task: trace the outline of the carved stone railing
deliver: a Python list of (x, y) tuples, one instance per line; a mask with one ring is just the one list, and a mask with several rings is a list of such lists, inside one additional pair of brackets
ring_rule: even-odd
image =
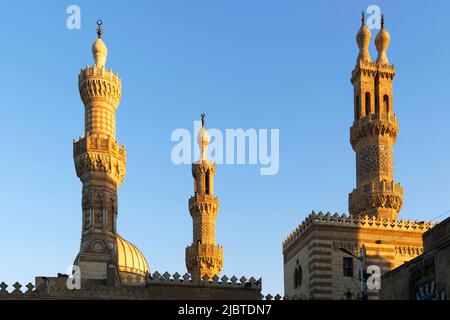
[(390, 218), (371, 217), (367, 215), (349, 215), (336, 213), (333, 215), (328, 212), (324, 215), (322, 212), (316, 213), (313, 211), (286, 239), (283, 243), (283, 251), (288, 248), (308, 230), (311, 226), (320, 224), (337, 225), (344, 227), (355, 227), (374, 228), (387, 230), (406, 231), (410, 231), (414, 230), (421, 231), (425, 231), (431, 229), (435, 224), (431, 221), (427, 223), (423, 221), (419, 222), (418, 220), (412, 221), (411, 219), (407, 220), (401, 220)]
[(197, 195), (189, 198), (189, 202), (188, 204), (190, 212), (194, 207), (198, 207), (201, 211), (206, 210), (211, 210), (215, 211), (219, 210), (217, 209), (219, 201), (218, 197), (211, 195)]
[(86, 68), (81, 70), (79, 76), (79, 81), (82, 82), (87, 79), (93, 78), (96, 77), (111, 81), (113, 83), (121, 87), (121, 81), (118, 75), (119, 74), (114, 73), (111, 69), (106, 69), (103, 67), (91, 66), (93, 67), (87, 66), (86, 67)]
[(118, 144), (117, 140), (113, 137), (103, 137), (96, 135), (91, 135), (88, 131), (86, 137), (80, 137), (78, 141), (74, 140), (73, 151), (74, 157), (78, 156), (84, 153), (89, 151), (106, 153), (116, 155), (117, 157), (125, 159), (126, 155), (125, 147)]
[(102, 172), (107, 174), (119, 185), (124, 180), (126, 173), (126, 152), (124, 146), (120, 146), (114, 138), (110, 137), (101, 137), (97, 135), (89, 135), (89, 132), (86, 137), (82, 138), (78, 141), (74, 141), (73, 146), (74, 160), (77, 176), (83, 180), (83, 175), (95, 172)]
[(186, 249), (186, 255), (194, 254), (197, 255), (208, 255), (223, 256), (223, 250), (222, 246), (218, 245), (208, 244), (203, 244), (199, 243), (201, 244), (193, 244), (192, 246), (188, 246)]
[(349, 195), (349, 209), (350, 213), (355, 215), (374, 208), (386, 208), (395, 210), (398, 214), (402, 206), (403, 202), (403, 189), (400, 184), (390, 181), (383, 180), (377, 182), (373, 181), (353, 190)]
[(350, 141), (353, 148), (355, 148), (356, 143), (362, 138), (367, 136), (376, 135), (387, 135), (395, 139), (396, 139), (398, 132), (398, 120), (394, 114), (382, 114), (378, 113), (376, 114), (371, 114), (356, 120), (354, 122), (350, 130)]
[(80, 96), (84, 104), (88, 104), (91, 99), (100, 98), (104, 99), (110, 102), (113, 106), (118, 107), (121, 97), (121, 81), (117, 74), (113, 73), (112, 70), (107, 70), (103, 67), (94, 66), (92, 67), (86, 66), (86, 69), (82, 70), (79, 75), (79, 88)]

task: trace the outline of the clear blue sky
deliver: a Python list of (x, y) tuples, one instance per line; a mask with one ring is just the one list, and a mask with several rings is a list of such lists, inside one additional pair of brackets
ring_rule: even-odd
[[(386, 25), (392, 40), (387, 55), (398, 71), (394, 84), (394, 108), (400, 122), (399, 138), (395, 148), (395, 178), (404, 186), (404, 203), (401, 218), (432, 219), (450, 209), (450, 116), (448, 14), (450, 7), (447, 1), (237, 1), (201, 0), (181, 1), (49, 1), (2, 2), (0, 13), (1, 65), (0, 135), (2, 139), (0, 194), (0, 280), (8, 283), (33, 281), (36, 275), (50, 276), (66, 271), (78, 252), (81, 232), (81, 184), (75, 172), (72, 156), (72, 139), (84, 134), (84, 112), (77, 88), (77, 76), (81, 68), (92, 63), (91, 46), (95, 38), (95, 21), (100, 17), (104, 22), (104, 38), (109, 50), (107, 66), (120, 74), (123, 84), (122, 101), (117, 113), (117, 138), (127, 149), (127, 176), (119, 191), (119, 232), (138, 246), (146, 256), (152, 270), (185, 273), (184, 248), (191, 242), (192, 224), (187, 205), (193, 187), (190, 166), (171, 164), (172, 130), (191, 127), (202, 111), (207, 113), (208, 126), (224, 130), (228, 128), (280, 128), (280, 172), (274, 176), (260, 176), (258, 166), (221, 165), (217, 169), (215, 191), (221, 203), (217, 224), (217, 240), (224, 248), (224, 275), (263, 277), (264, 293), (283, 293), (282, 240), (313, 210), (347, 212), (347, 198), (355, 183), (354, 153), (349, 143), (349, 128), (352, 122), (352, 87), (349, 80), (357, 55), (355, 36), (360, 24), (360, 13), (371, 4), (379, 4), (386, 17)], [(71, 3), (81, 6), (81, 30), (67, 30), (66, 9)], [(375, 47), (371, 45), (372, 58), (376, 56)]]

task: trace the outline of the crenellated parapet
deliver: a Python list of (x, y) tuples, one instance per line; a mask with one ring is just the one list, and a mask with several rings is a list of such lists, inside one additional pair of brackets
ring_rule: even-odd
[(124, 278), (120, 286), (100, 285), (84, 287), (77, 289), (69, 289), (67, 283), (73, 281), (66, 275), (58, 275), (58, 277), (37, 277), (35, 284), (29, 283), (25, 286), (17, 282), (13, 284), (11, 289), (5, 282), (0, 282), (0, 300), (43, 300), (66, 299), (97, 299), (143, 300), (202, 299), (206, 297), (212, 299), (235, 300), (259, 300), (263, 298), (280, 300), (281, 296), (277, 295), (274, 297), (270, 295), (266, 296), (261, 296), (262, 284), (262, 279), (231, 276), (231, 278), (224, 275), (220, 278), (216, 275), (212, 277), (205, 276), (201, 277), (187, 273), (183, 275), (177, 273), (171, 274), (167, 272), (162, 274), (156, 271), (143, 279), (130, 275)]
[(337, 214), (339, 213), (332, 214), (328, 212), (325, 214), (321, 212), (317, 213), (313, 212), (304, 219), (304, 220), (286, 239), (283, 243), (283, 250), (285, 250), (291, 246), (296, 240), (301, 238), (306, 231), (313, 226), (318, 225), (329, 225), (353, 228), (355, 227), (382, 230), (409, 231), (418, 231), (423, 233), (435, 226), (435, 223), (415, 220), (415, 221), (403, 219), (399, 220), (395, 218), (384, 218), (366, 215), (355, 215)]
[(106, 70), (104, 66), (97, 66), (95, 65), (91, 67), (86, 66), (86, 68), (80, 72), (78, 79), (79, 90), (82, 101), (85, 105), (89, 104), (92, 100), (97, 99), (105, 100), (110, 104), (115, 107), (119, 105), (121, 97), (121, 81), (118, 75), (111, 70)]

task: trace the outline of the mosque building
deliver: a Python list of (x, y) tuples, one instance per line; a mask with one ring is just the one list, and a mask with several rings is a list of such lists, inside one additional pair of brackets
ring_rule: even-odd
[(193, 222), (193, 243), (186, 248), (186, 263), (187, 271), (184, 275), (155, 272), (151, 273), (149, 265), (143, 253), (118, 233), (118, 187), (124, 180), (126, 172), (126, 152), (124, 146), (119, 145), (116, 136), (116, 113), (121, 97), (121, 80), (117, 74), (106, 68), (107, 47), (103, 40), (102, 23), (99, 19), (97, 33), (98, 37), (92, 47), (94, 65), (82, 69), (78, 77), (78, 87), (85, 111), (85, 136), (73, 141), (73, 154), (76, 172), (82, 183), (82, 227), (80, 249), (74, 261), (74, 271), (72, 275), (59, 274), (55, 277), (37, 277), (34, 285), (29, 282), (24, 293), (19, 289), (23, 286), (17, 282), (13, 286), (15, 291), (9, 292), (5, 283), (0, 283), (0, 299), (138, 299), (142, 300), (159, 299), (194, 299), (261, 300), (262, 279), (229, 277), (220, 274), (223, 264), (223, 247), (216, 244), (215, 233), (215, 222), (219, 209), (219, 199), (214, 194), (214, 180), (216, 165), (207, 158), (207, 148), (211, 140), (205, 127), (205, 114), (202, 114), (202, 127), (197, 137), (201, 152), (200, 160), (192, 164), (192, 173), (194, 180), (194, 194), (189, 200), (189, 209)]
[[(285, 299), (370, 299), (424, 296), (423, 282), (437, 286), (434, 295), (446, 296), (449, 289), (449, 277), (444, 275), (449, 259), (450, 221), (433, 228), (432, 222), (397, 219), (403, 203), (403, 187), (394, 180), (393, 151), (398, 133), (398, 120), (394, 112), (393, 93), (394, 65), (389, 63), (387, 54), (390, 38), (382, 17), (380, 30), (375, 39), (378, 56), (373, 62), (369, 50), (371, 35), (363, 14), (361, 26), (356, 36), (359, 53), (352, 74), (354, 119), (350, 131), (350, 143), (356, 155), (356, 186), (348, 196), (349, 214), (311, 213), (282, 243), (283, 254)], [(188, 199), (188, 207), (192, 220), (193, 240), (185, 249), (185, 260), (187, 272), (183, 274), (153, 271), (143, 253), (118, 233), (118, 189), (126, 174), (126, 150), (116, 139), (116, 111), (121, 99), (121, 78), (106, 67), (108, 50), (103, 38), (102, 23), (99, 19), (96, 39), (92, 47), (94, 64), (83, 69), (78, 76), (78, 88), (85, 112), (85, 136), (73, 141), (73, 155), (76, 173), (82, 184), (81, 205), (81, 218), (82, 224), (80, 248), (74, 259), (74, 273), (70, 275), (59, 274), (55, 277), (39, 276), (22, 291), (22, 285), (15, 282), (13, 291), (8, 291), (6, 283), (0, 283), (0, 299), (188, 299), (261, 300), (262, 279), (229, 277), (221, 274), (224, 262), (223, 247), (216, 242), (216, 220), (219, 210), (219, 201), (214, 189), (216, 165), (208, 159), (207, 154), (210, 138), (205, 125), (205, 114), (201, 114), (202, 126), (197, 138), (200, 149), (200, 158), (192, 164), (191, 171), (194, 184), (193, 196)], [(388, 286), (381, 292), (377, 282), (383, 276)], [(368, 279), (365, 283), (360, 278)]]
[[(378, 54), (376, 60), (372, 62), (369, 50), (371, 31), (365, 24), (363, 13), (362, 24), (356, 36), (359, 53), (351, 78), (354, 91), (354, 120), (350, 130), (350, 143), (356, 154), (356, 187), (349, 195), (348, 202), (349, 214), (311, 213), (291, 234), (283, 243), (285, 296), (311, 299), (379, 299), (379, 289), (376, 285), (377, 272), (384, 274), (423, 253), (422, 234), (434, 225), (431, 223), (397, 219), (403, 200), (403, 188), (394, 180), (393, 163), (393, 149), (398, 133), (398, 120), (394, 112), (392, 83), (395, 75), (394, 65), (389, 64), (387, 52), (390, 41), (390, 34), (384, 26), (384, 17), (382, 17), (381, 28), (375, 39), (375, 44)], [(360, 287), (358, 270), (362, 264), (365, 268), (363, 276), (374, 275), (367, 283), (368, 291)]]

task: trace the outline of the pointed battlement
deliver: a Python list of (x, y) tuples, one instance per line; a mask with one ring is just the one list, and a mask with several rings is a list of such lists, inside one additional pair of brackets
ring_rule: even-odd
[(48, 299), (120, 299), (143, 300), (204, 299), (206, 295), (209, 299), (246, 300), (259, 300), (267, 297), (261, 295), (262, 279), (240, 277), (232, 276), (231, 278), (214, 276), (210, 278), (206, 275), (201, 278), (187, 273), (182, 276), (177, 273), (171, 274), (167, 272), (162, 273), (154, 272), (145, 279), (142, 285), (142, 279), (131, 276), (126, 277), (120, 286), (93, 286), (77, 289), (68, 289), (67, 280), (71, 281), (66, 274), (55, 277), (37, 277), (35, 285), (28, 283), (24, 288), (18, 281), (12, 285), (13, 290), (8, 290), (9, 286), (5, 282), (0, 283), (0, 300), (10, 299), (15, 300), (29, 299), (33, 300)]
[(305, 232), (314, 225), (334, 225), (351, 228), (356, 227), (401, 231), (409, 231), (414, 230), (424, 232), (432, 228), (436, 224), (431, 221), (427, 222), (415, 220), (416, 221), (400, 219), (373, 217), (367, 215), (363, 216), (359, 215), (333, 214), (329, 212), (325, 214), (321, 212), (317, 213), (313, 211), (305, 219), (286, 239), (283, 243), (283, 251), (287, 250), (296, 240), (300, 239)]

